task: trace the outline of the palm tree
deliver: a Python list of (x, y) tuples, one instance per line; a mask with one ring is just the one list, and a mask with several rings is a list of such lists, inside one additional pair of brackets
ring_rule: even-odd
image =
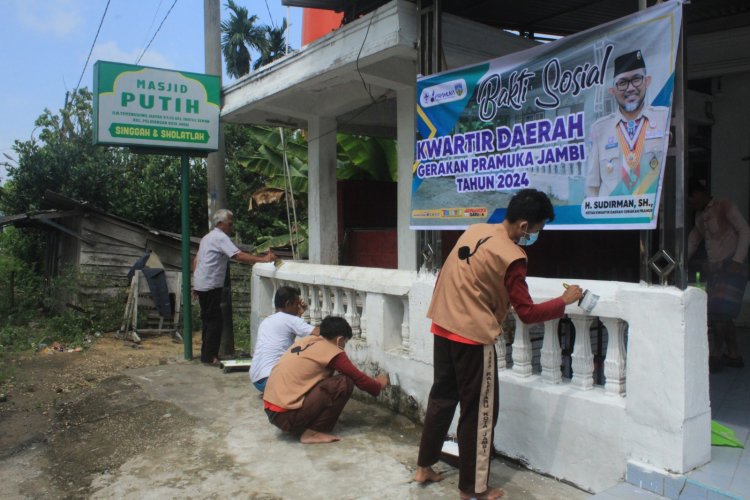
[(255, 49), (262, 53), (266, 43), (264, 27), (255, 26), (258, 17), (254, 15), (250, 16), (247, 8), (239, 6), (232, 0), (227, 0), (226, 7), (231, 11), (229, 19), (221, 22), (221, 45), (226, 64), (227, 73), (236, 78), (246, 75), (250, 70), (251, 55), (248, 47)]
[(261, 50), (260, 56), (253, 65), (254, 70), (286, 55), (286, 39), (287, 21), (285, 17), (278, 28), (270, 26), (265, 26), (262, 28), (264, 32), (264, 39), (265, 43)]

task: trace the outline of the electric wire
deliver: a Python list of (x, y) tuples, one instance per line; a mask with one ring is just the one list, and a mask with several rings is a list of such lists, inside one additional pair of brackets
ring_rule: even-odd
[(92, 43), (85, 63), (78, 81), (73, 94), (76, 94), (81, 82), (86, 69), (90, 60), (91, 55), (95, 46), (97, 40), (102, 26), (110, 4), (111, 0), (107, 0), (106, 5), (98, 26), (94, 39)]
[(135, 63), (137, 65), (146, 52), (157, 35), (176, 4), (178, 0), (174, 0), (172, 4), (159, 25), (151, 39), (143, 50), (140, 55), (137, 59)]
[[(156, 10), (155, 10), (150, 23), (149, 26), (145, 32), (146, 36), (143, 38), (147, 38), (148, 34), (151, 30), (153, 26), (163, 2), (163, 0), (159, 0)], [(147, 41), (144, 39), (143, 44)]]
[(265, 4), (268, 12), (272, 28), (276, 29), (275, 24), (273, 18), (268, 2), (268, 0), (265, 0)]
[(367, 27), (362, 43), (359, 49), (355, 63), (356, 69), (359, 75), (365, 90), (370, 97), (374, 104), (375, 103), (375, 99), (367, 85), (361, 72), (359, 66), (360, 57), (362, 52), (365, 45), (366, 40), (375, 15), (374, 12), (370, 14), (370, 18)]

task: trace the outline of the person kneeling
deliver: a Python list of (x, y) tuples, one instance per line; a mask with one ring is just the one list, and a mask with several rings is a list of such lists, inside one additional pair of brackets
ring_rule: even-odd
[(352, 329), (344, 318), (327, 316), (320, 324), (320, 336), (304, 337), (293, 344), (283, 355), (269, 376), (264, 393), (264, 407), (270, 422), (283, 431), (299, 436), (301, 443), (305, 444), (334, 442), (342, 438), (330, 434), (351, 395), (354, 385), (376, 397), (390, 381), (385, 373), (372, 378), (355, 368), (343, 349), (352, 335)]

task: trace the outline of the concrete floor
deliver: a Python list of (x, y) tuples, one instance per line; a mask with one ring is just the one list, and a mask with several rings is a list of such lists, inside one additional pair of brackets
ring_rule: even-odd
[[(249, 384), (246, 372), (223, 374), (221, 370), (192, 363), (180, 364), (132, 370), (127, 372), (152, 398), (176, 405), (201, 423), (183, 431), (190, 436), (189, 444), (142, 454), (130, 460), (117, 470), (96, 479), (93, 498), (227, 498), (231, 497), (267, 499), (439, 499), (458, 498), (456, 469), (440, 462), (439, 469), (446, 471), (447, 480), (424, 487), (412, 482), (421, 427), (400, 416), (378, 407), (351, 400), (334, 432), (345, 438), (340, 442), (322, 445), (302, 445), (267, 422), (258, 393)], [(587, 493), (565, 484), (495, 459), (492, 465), (491, 484), (501, 486), (506, 492), (505, 498), (529, 500), (558, 499), (572, 500), (590, 497)]]

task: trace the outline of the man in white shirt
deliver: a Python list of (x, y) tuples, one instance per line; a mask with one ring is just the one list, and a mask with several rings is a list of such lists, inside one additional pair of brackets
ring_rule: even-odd
[(260, 392), (264, 392), (266, 383), (271, 371), (276, 365), (281, 357), (297, 338), (312, 335), (319, 335), (319, 328), (306, 323), (301, 317), (307, 305), (300, 299), (300, 289), (286, 286), (278, 289), (274, 298), (276, 312), (263, 320), (258, 329), (258, 339), (256, 343), (250, 373), (250, 379), (253, 384)]
[(216, 211), (213, 217), (214, 228), (201, 239), (198, 252), (193, 262), (193, 290), (197, 293), (201, 309), (202, 331), (201, 362), (210, 364), (219, 365), (218, 355), (223, 325), (221, 306), (222, 291), (229, 259), (249, 264), (260, 262), (273, 262), (277, 257), (270, 251), (263, 257), (252, 255), (241, 251), (229, 238), (233, 225), (233, 213), (225, 208)]

